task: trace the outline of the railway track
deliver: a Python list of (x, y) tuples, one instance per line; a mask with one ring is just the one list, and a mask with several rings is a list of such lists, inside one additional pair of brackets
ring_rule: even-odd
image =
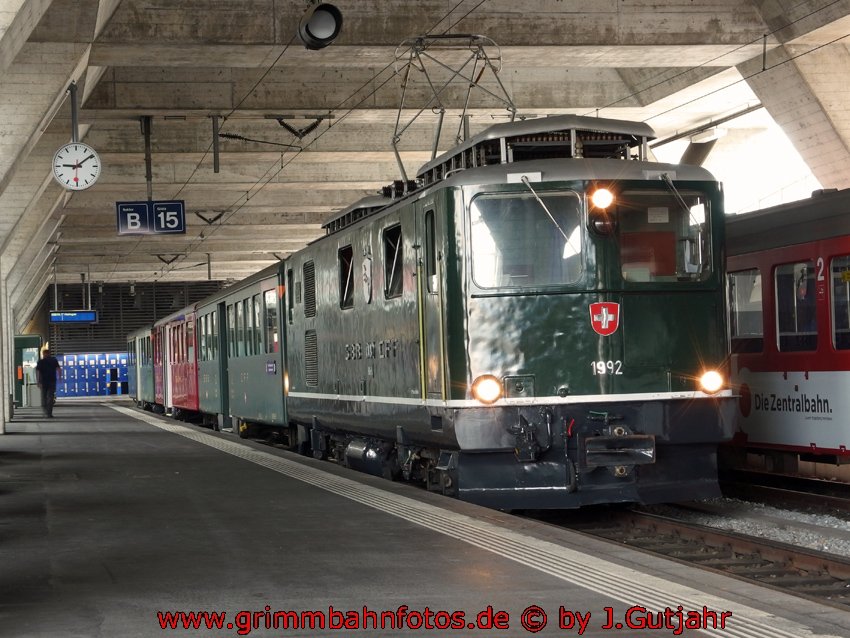
[(749, 500), (754, 500), (781, 507), (793, 507), (798, 509), (837, 512), (850, 515), (850, 484), (827, 480), (746, 470), (725, 470), (721, 476), (721, 487), (725, 496)]
[(592, 520), (582, 517), (578, 520), (559, 515), (542, 515), (542, 519), (587, 535), (630, 546), (643, 551), (664, 556), (682, 562), (813, 600), (844, 610), (850, 610), (850, 561), (840, 557), (777, 542), (634, 510), (620, 511), (602, 521), (598, 515)]

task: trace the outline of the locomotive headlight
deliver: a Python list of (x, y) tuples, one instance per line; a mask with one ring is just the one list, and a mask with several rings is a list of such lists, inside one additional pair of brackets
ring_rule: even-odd
[(708, 394), (713, 394), (719, 391), (724, 386), (724, 378), (719, 372), (712, 370), (704, 372), (699, 380), (701, 389)]
[(605, 188), (598, 188), (591, 196), (591, 201), (594, 207), (601, 209), (606, 209), (614, 202), (614, 196), (612, 192)]
[(502, 384), (494, 375), (482, 375), (473, 382), (471, 391), (474, 398), (480, 402), (487, 405), (491, 404), (498, 400), (502, 395)]

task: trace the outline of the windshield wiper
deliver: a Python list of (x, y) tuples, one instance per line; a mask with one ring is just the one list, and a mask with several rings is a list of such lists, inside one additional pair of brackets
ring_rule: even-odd
[(680, 240), (686, 242), (686, 249), (693, 243), (696, 254), (697, 263), (693, 263), (693, 257), (686, 251), (685, 261), (684, 265), (686, 273), (690, 276), (697, 274), (703, 269), (703, 243), (701, 223), (695, 217), (692, 210), (687, 204), (670, 177), (667, 173), (661, 173), (660, 178), (671, 192), (683, 211), (687, 214), (690, 221), (696, 232), (696, 238), (687, 237)]
[(527, 177), (524, 174), (521, 178), (522, 183), (527, 187), (546, 213), (549, 218), (563, 237), (565, 241), (576, 254), (580, 254), (580, 249), (573, 245), (570, 239), (556, 220), (542, 200), (532, 187)]
[(660, 178), (665, 184), (671, 192), (684, 212), (687, 213), (692, 224), (699, 226), (699, 221), (695, 218), (691, 209), (687, 204), (674, 184), (672, 180), (667, 173), (661, 173)]

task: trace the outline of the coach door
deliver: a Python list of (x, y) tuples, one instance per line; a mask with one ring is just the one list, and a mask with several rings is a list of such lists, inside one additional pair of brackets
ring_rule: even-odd
[(445, 380), (445, 346), (443, 334), (443, 290), (444, 272), (443, 251), (444, 223), (435, 202), (417, 203), (417, 292), (419, 307), (421, 366), (422, 385), (427, 399), (446, 400)]
[(172, 366), (175, 360), (175, 350), (176, 332), (173, 324), (167, 323), (164, 327), (164, 350), (163, 365), (164, 407), (167, 414), (173, 405), (173, 393), (172, 391), (174, 371)]

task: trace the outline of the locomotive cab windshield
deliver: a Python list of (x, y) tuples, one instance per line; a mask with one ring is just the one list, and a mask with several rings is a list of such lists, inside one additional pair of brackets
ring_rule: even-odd
[(620, 194), (616, 207), (617, 227), (622, 279), (629, 282), (657, 282), (700, 281), (707, 278), (711, 272), (709, 227), (707, 221), (707, 201), (702, 193), (690, 191), (671, 193), (665, 191), (627, 190)]
[[(574, 190), (536, 190), (527, 182), (528, 192), (486, 193), (478, 195), (470, 203), (472, 278), (477, 287), (484, 289), (533, 288), (577, 284), (584, 273), (588, 258), (583, 229), (586, 225), (592, 230), (591, 239), (612, 235), (618, 247), (620, 273), (623, 283), (702, 282), (712, 273), (707, 196), (699, 191), (674, 191), (624, 188), (612, 196), (606, 208), (594, 205), (593, 199), (600, 190), (593, 191), (585, 205), (585, 195)], [(587, 224), (583, 223), (585, 206), (588, 210)]]
[(530, 288), (575, 283), (583, 271), (581, 225), (582, 200), (575, 191), (551, 191), (538, 195), (532, 191), (527, 193), (484, 194), (475, 198), (470, 207), (473, 264), (472, 273), (475, 284), (481, 288)]

